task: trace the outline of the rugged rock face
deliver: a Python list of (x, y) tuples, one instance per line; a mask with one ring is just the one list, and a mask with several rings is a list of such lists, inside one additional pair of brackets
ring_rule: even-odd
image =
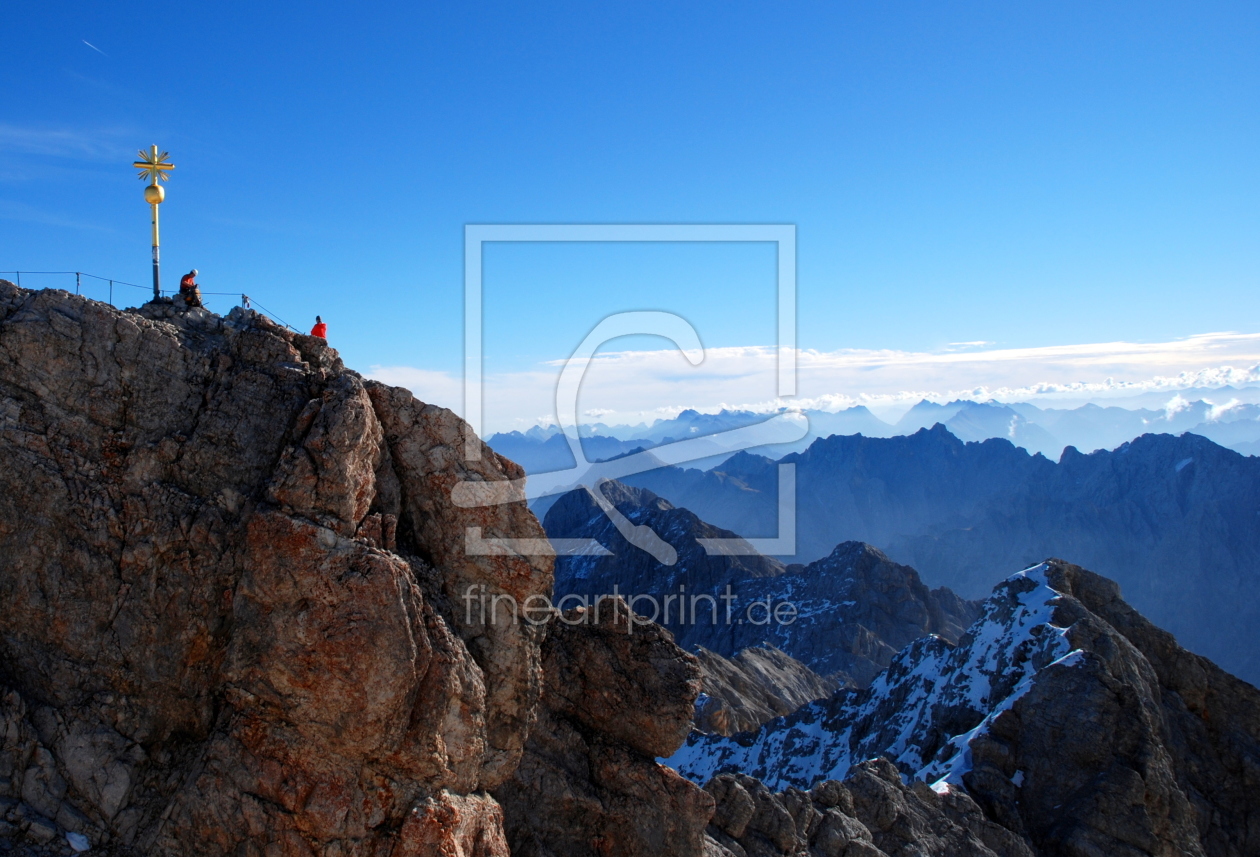
[(517, 768), (541, 686), (539, 631), (513, 619), (509, 601), (499, 599), (499, 623), (465, 612), (458, 600), (470, 585), (517, 600), (551, 592), (551, 561), (466, 555), (464, 528), (479, 525), (488, 536), (539, 537), (542, 530), (523, 502), (481, 509), (458, 509), (448, 498), (455, 481), (518, 479), (521, 470), (482, 445), (480, 462), (463, 461), (464, 425), (454, 415), (351, 373), (322, 341), (281, 330), (261, 316), (239, 309), (224, 320), (200, 309), (180, 314), (158, 304), (127, 313), (59, 291), (29, 292), (0, 281), (0, 657), (0, 809), (6, 818), (0, 836), (57, 843), (65, 833), (81, 834), (98, 853), (505, 855), (500, 809), (489, 793)]
[[(1254, 798), (1260, 785), (1260, 691), (1177, 645), (1173, 636), (1151, 624), (1121, 599), (1118, 585), (1076, 566), (1057, 562), (1050, 566), (1049, 584), (1062, 594), (1053, 622), (1067, 629), (1066, 638), (1082, 655), (1081, 668), (1052, 674), (1052, 681), (1038, 682), (972, 746), (972, 772), (962, 780), (970, 792), (997, 818), (1014, 818), (1016, 808), (1027, 832), (1047, 853), (1088, 854), (1100, 849), (1115, 854), (1175, 854), (1240, 855), (1260, 853), (1260, 803)], [(1022, 783), (1014, 796), (998, 777)]]
[(845, 772), (854, 761), (885, 754), (907, 775), (943, 792), (963, 786), (993, 820), (1029, 841), (1043, 855), (1242, 855), (1260, 853), (1260, 806), (1253, 797), (1260, 780), (1260, 691), (1184, 649), (1126, 605), (1113, 582), (1061, 561), (1051, 561), (1007, 579), (986, 603), (983, 617), (952, 648), (932, 637), (909, 646), (867, 690), (841, 690), (831, 699), (767, 724), (754, 734), (729, 738), (694, 734), (671, 762), (701, 783), (727, 769), (760, 776), (772, 787), (805, 786)]
[(714, 842), (735, 857), (879, 857), (915, 854), (924, 857), (995, 857), (1033, 857), (1034, 853), (1021, 838), (986, 818), (979, 806), (960, 789), (948, 789), (939, 794), (917, 782), (913, 788), (904, 785), (895, 767), (882, 758), (856, 765), (844, 781), (822, 780), (807, 792), (793, 788), (775, 794), (751, 776), (725, 774), (713, 779), (705, 788), (716, 798), (716, 809), (709, 831)]
[[(572, 594), (591, 597), (615, 591), (648, 598), (633, 605), (640, 613), (658, 609), (655, 618), (672, 631), (683, 648), (702, 646), (728, 659), (743, 649), (769, 643), (824, 676), (839, 683), (867, 684), (908, 643), (928, 633), (952, 642), (978, 616), (978, 604), (961, 599), (947, 589), (929, 590), (912, 568), (894, 563), (871, 546), (853, 541), (839, 545), (827, 557), (807, 566), (785, 566), (773, 559), (755, 554), (744, 556), (707, 555), (697, 538), (737, 538), (735, 534), (712, 526), (646, 490), (607, 481), (602, 488), (607, 498), (635, 525), (648, 526), (677, 551), (677, 562), (667, 566), (628, 542), (596, 504), (587, 487), (570, 492), (554, 504), (543, 522), (550, 537), (594, 538), (612, 552), (608, 556), (563, 556), (556, 560), (556, 597)], [(796, 606), (796, 613), (771, 619), (774, 608), (787, 601)]]
[(506, 830), (516, 857), (648, 857), (693, 857), (703, 852), (705, 827), (713, 811), (713, 798), (654, 759), (677, 751), (691, 729), (692, 711), (700, 686), (697, 660), (676, 646), (664, 628), (632, 618), (624, 600), (605, 599), (589, 610), (578, 608), (552, 623), (544, 648), (545, 687), (537, 727), (532, 731), (520, 766), (514, 777), (494, 791), (506, 814)]
[(729, 659), (701, 647), (694, 652), (700, 663), (702, 692), (696, 703), (695, 728), (702, 732), (729, 735), (751, 731), (773, 718), (790, 714), (809, 702), (830, 696), (837, 688), (834, 680), (823, 679), (803, 664), (772, 646), (765, 645), (742, 650)]

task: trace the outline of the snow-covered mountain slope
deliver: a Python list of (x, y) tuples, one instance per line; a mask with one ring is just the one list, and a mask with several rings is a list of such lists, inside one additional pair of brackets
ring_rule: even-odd
[(937, 636), (924, 637), (904, 649), (865, 691), (843, 690), (830, 699), (811, 703), (788, 717), (771, 722), (751, 739), (746, 735), (725, 738), (696, 732), (668, 763), (699, 783), (723, 771), (736, 771), (757, 777), (772, 789), (808, 788), (820, 779), (841, 779), (852, 764), (878, 756), (888, 756), (905, 774), (931, 782), (947, 778), (958, 782), (968, 763), (967, 740), (983, 731), (988, 722), (1027, 690), (1038, 671), (1053, 665), (1067, 667), (1079, 660), (1051, 619), (1059, 596), (1046, 582), (1047, 566), (1043, 564), (1011, 576), (984, 604), (984, 614), (952, 648)]
[(697, 733), (667, 762), (698, 783), (728, 771), (753, 776), (775, 789), (805, 787), (846, 774), (850, 765), (876, 757), (889, 757), (908, 781), (922, 781), (945, 795), (962, 789), (984, 809), (985, 816), (1024, 838), (1042, 855), (1218, 855), (1234, 857), (1260, 853), (1260, 691), (1183, 648), (1122, 600), (1115, 582), (1060, 560), (1049, 560), (1002, 581), (984, 605), (983, 614), (953, 648), (935, 638), (923, 638), (901, 651), (890, 667), (865, 690), (845, 690), (749, 733), (728, 738)]

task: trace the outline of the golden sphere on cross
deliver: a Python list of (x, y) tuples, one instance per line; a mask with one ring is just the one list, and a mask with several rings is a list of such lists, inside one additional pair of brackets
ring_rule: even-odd
[(144, 194), (145, 201), (151, 204), (159, 204), (163, 202), (165, 194), (164, 188), (156, 184), (145, 187)]

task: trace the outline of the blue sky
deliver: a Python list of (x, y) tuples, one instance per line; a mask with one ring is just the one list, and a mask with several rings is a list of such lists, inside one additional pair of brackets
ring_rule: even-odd
[[(458, 375), (462, 348), (462, 228), (467, 222), (766, 222), (798, 225), (800, 347), (939, 353), (958, 341), (1021, 349), (1104, 342), (1157, 343), (1215, 331), (1260, 332), (1260, 5), (1253, 4), (927, 3), (353, 4), (175, 4), (146, 18), (136, 7), (110, 3), (43, 4), (16, 0), (0, 9), (6, 55), (0, 89), (0, 269), (80, 270), (147, 283), (147, 214), (130, 164), (136, 148), (157, 142), (177, 163), (162, 216), (166, 281), (195, 265), (207, 290), (248, 293), (298, 327), (320, 312), (350, 366), (410, 367), (447, 380)], [(672, 308), (694, 321), (707, 347), (771, 346), (773, 255), (766, 246), (627, 247), (492, 247), (486, 257), (486, 367), (509, 376), (565, 356), (604, 312)], [(663, 395), (670, 407), (688, 404), (681, 387)]]

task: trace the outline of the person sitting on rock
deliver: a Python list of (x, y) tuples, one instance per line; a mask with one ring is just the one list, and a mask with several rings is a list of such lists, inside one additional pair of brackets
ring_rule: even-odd
[(317, 315), (315, 324), (310, 333), (311, 336), (327, 339), (327, 325), (323, 322), (321, 317)]
[(197, 269), (192, 269), (189, 273), (183, 276), (180, 283), (179, 296), (184, 301), (186, 308), (202, 307), (202, 302), (198, 284), (194, 281), (198, 273)]

